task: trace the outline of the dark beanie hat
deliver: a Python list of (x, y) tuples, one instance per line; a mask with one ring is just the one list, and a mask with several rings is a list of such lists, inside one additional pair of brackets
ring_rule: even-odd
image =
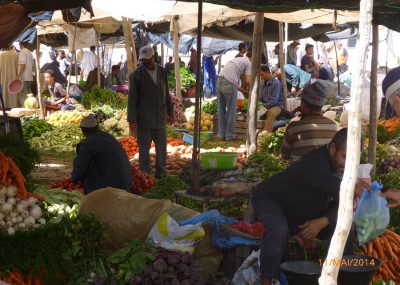
[(313, 83), (304, 88), (300, 94), (301, 98), (310, 104), (314, 106), (318, 106), (320, 107), (324, 106), (326, 97), (329, 91), (330, 85), (326, 81), (317, 79), (316, 82)]
[(382, 90), (384, 94), (387, 99), (393, 95), (396, 91), (400, 89), (400, 66), (389, 71), (384, 79), (382, 83)]

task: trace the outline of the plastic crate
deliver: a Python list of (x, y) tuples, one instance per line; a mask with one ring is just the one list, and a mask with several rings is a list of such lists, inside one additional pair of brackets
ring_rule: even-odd
[[(184, 142), (185, 142), (189, 144), (193, 144), (194, 140), (193, 136), (187, 133), (183, 133), (183, 138)], [(202, 145), (203, 143), (203, 141), (199, 139), (199, 145)]]
[(232, 169), (236, 167), (237, 156), (238, 154), (234, 152), (206, 152), (208, 153), (204, 153), (200, 154), (201, 167), (207, 169)]

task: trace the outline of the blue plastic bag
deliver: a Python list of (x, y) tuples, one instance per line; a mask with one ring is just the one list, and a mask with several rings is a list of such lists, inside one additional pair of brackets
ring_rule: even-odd
[(371, 185), (373, 192), (365, 191), (363, 192), (354, 216), (354, 221), (356, 225), (356, 230), (358, 239), (360, 245), (365, 243), (377, 237), (382, 234), (388, 225), (390, 220), (390, 215), (389, 210), (386, 199), (378, 195), (378, 192), (382, 189), (382, 185), (375, 181)]
[(255, 240), (245, 238), (237, 236), (227, 237), (223, 236), (220, 232), (220, 223), (232, 224), (238, 221), (237, 219), (226, 217), (220, 214), (219, 211), (214, 209), (200, 214), (191, 218), (184, 220), (178, 222), (178, 226), (182, 226), (190, 224), (205, 223), (211, 223), (213, 226), (213, 231), (212, 238), (213, 244), (220, 248), (227, 249), (235, 247), (239, 245), (258, 246), (258, 242)]

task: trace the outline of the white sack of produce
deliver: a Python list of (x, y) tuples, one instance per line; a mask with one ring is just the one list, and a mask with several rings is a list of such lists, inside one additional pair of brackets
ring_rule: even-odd
[(169, 215), (167, 213), (163, 213), (158, 220), (154, 225), (149, 234), (148, 239), (153, 241), (154, 245), (167, 249), (172, 250), (176, 250), (182, 252), (188, 252), (193, 254), (194, 250), (194, 244), (205, 236), (205, 232), (200, 223), (192, 225), (179, 226), (177, 222)]
[[(104, 188), (93, 192), (85, 196), (81, 204), (80, 213), (92, 213), (99, 219), (105, 223), (107, 231), (110, 237), (107, 250), (111, 252), (121, 248), (125, 243), (134, 239), (140, 239), (145, 240), (153, 226), (164, 212), (168, 213), (172, 218), (178, 221), (192, 217), (199, 213), (167, 200), (156, 200), (143, 198), (125, 191), (113, 188)], [(204, 224), (205, 236), (196, 246), (194, 253), (194, 258), (202, 267), (207, 272), (212, 275), (216, 273), (222, 260), (222, 251), (218, 248), (212, 245), (212, 227)]]

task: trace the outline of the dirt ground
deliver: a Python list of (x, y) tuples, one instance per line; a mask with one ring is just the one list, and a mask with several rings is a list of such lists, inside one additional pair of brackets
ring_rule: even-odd
[(67, 153), (69, 154), (57, 155), (58, 156), (46, 154), (41, 156), (42, 162), (36, 166), (32, 173), (32, 177), (35, 183), (43, 185), (49, 185), (53, 182), (57, 181), (64, 177), (70, 177), (72, 170), (72, 162), (75, 154), (71, 154)]

